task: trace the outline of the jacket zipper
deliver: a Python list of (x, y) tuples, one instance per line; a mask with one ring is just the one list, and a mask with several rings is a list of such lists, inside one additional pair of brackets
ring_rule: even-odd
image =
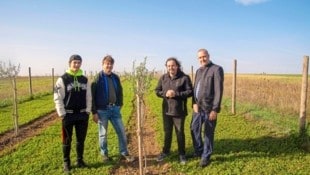
[(71, 98), (71, 93), (70, 91), (69, 96), (66, 103), (66, 107), (67, 107), (69, 102)]

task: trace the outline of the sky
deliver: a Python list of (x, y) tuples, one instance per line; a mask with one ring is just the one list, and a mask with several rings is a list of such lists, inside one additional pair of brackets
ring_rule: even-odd
[(16, 65), (20, 64), (21, 68), (19, 75), (28, 75), (28, 68), (31, 67), (32, 75), (50, 75), (53, 68), (56, 75), (61, 75), (68, 67), (69, 57), (73, 54), (79, 54), (83, 58), (82, 69), (86, 72), (97, 72), (101, 70), (101, 61), (103, 57), (109, 54), (115, 59), (114, 72), (132, 72), (133, 63), (139, 64), (146, 58), (146, 67), (150, 70), (165, 71), (165, 60), (170, 57), (175, 57), (180, 61), (185, 72), (190, 73), (191, 67), (198, 69), (197, 49), (204, 48), (209, 51), (211, 61), (223, 67), (225, 73), (232, 73), (234, 60), (237, 60), (237, 73), (299, 74), (302, 72), (303, 57), (310, 55), (310, 0), (304, 0), (167, 0), (47, 0), (0, 0), (0, 61)]

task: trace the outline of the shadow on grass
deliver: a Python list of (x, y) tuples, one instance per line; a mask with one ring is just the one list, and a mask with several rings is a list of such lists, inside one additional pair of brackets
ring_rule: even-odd
[(250, 139), (223, 139), (215, 141), (215, 151), (217, 150), (222, 154), (226, 154), (234, 152), (235, 153), (247, 151), (245, 152), (258, 152), (267, 153), (271, 156), (285, 153), (283, 154), (287, 154), (301, 152), (305, 151), (300, 148), (301, 144), (302, 138), (297, 135), (288, 135), (290, 136), (280, 137), (276, 137), (266, 136), (258, 138)]
[[(212, 158), (216, 161), (235, 161), (236, 159), (261, 157), (265, 157), (274, 158), (283, 155), (292, 155), (301, 153), (310, 154), (310, 138), (309, 134), (305, 133), (302, 136), (297, 133), (292, 134), (280, 137), (272, 136), (267, 135), (262, 137), (246, 139), (225, 139), (215, 140), (215, 144), (214, 151)], [(194, 152), (193, 148), (191, 145), (191, 138), (187, 138), (187, 142), (190, 142), (189, 146), (186, 147), (186, 156), (189, 161), (195, 160), (200, 158), (193, 158), (192, 156)], [(164, 162), (179, 162), (179, 155), (177, 149), (174, 149), (170, 154)]]
[[(250, 139), (227, 139), (215, 140), (215, 144), (213, 156), (212, 156), (215, 161), (235, 161), (236, 159), (261, 157), (265, 157), (274, 158), (282, 155), (292, 155), (296, 154), (303, 153), (309, 154), (310, 150), (310, 146), (309, 142), (310, 138), (309, 135), (303, 135), (301, 136), (297, 134), (293, 134), (288, 136), (282, 137), (276, 137), (266, 136), (258, 138)], [(193, 152), (193, 148), (188, 147), (186, 152), (190, 156)], [(177, 154), (176, 152), (172, 154)]]

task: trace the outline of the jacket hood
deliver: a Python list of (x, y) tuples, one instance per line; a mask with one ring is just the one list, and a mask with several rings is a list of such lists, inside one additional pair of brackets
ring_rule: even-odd
[(83, 71), (80, 69), (75, 73), (70, 69), (69, 69), (65, 71), (67, 72), (65, 73), (69, 73), (67, 74), (72, 75), (74, 80), (73, 79), (73, 84), (74, 88), (76, 91), (80, 91), (80, 83), (78, 81), (77, 76), (81, 76), (83, 75)]
[(66, 70), (66, 74), (67, 73), (73, 76), (79, 76), (83, 75), (83, 71), (80, 69), (79, 68), (78, 72), (74, 73), (71, 69), (67, 69), (69, 70)]

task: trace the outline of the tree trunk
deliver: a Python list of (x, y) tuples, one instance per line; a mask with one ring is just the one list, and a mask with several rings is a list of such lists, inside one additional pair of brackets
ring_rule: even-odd
[[(138, 128), (137, 126), (138, 143), (139, 160), (139, 174), (142, 175), (143, 175), (143, 166), (142, 162), (143, 158), (142, 153), (142, 138), (141, 121), (141, 117), (142, 119), (141, 112), (141, 98), (138, 93), (136, 96), (137, 100), (137, 124)], [(140, 88), (139, 83), (139, 81), (137, 81), (137, 89), (139, 89)]]
[(16, 81), (16, 77), (14, 77), (12, 78), (13, 90), (13, 96), (14, 94), (13, 99), (13, 116), (12, 116), (13, 118), (15, 131), (15, 135), (18, 135), (19, 131), (18, 120), (18, 113), (17, 102), (18, 104), (17, 97), (17, 92)]

